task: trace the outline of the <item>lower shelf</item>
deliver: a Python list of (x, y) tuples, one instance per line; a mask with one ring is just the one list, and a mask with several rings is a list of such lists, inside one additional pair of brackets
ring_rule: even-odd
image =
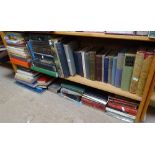
[(141, 99), (143, 98), (138, 96), (138, 95), (130, 93), (130, 92), (122, 90), (122, 89), (116, 87), (109, 84), (104, 83), (96, 81), (93, 81), (85, 78), (78, 75), (74, 75), (76, 76), (72, 76), (68, 78), (65, 79), (67, 80), (78, 83), (88, 86), (96, 88), (102, 90), (112, 93), (122, 96), (132, 99), (139, 101), (143, 100)]
[(41, 68), (34, 66), (32, 66), (31, 69), (37, 72), (39, 72), (53, 77), (58, 77), (58, 73), (53, 71), (51, 71)]

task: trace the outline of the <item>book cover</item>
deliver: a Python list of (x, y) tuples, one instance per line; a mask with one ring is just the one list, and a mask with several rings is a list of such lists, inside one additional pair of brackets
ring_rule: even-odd
[(132, 79), (131, 77), (130, 92), (134, 94), (135, 94), (137, 89), (140, 76), (140, 74), (141, 72), (144, 59), (144, 55), (145, 51), (137, 51), (136, 55), (135, 62), (133, 70)]
[(143, 93), (147, 79), (149, 71), (153, 58), (154, 55), (153, 52), (145, 52), (144, 61), (143, 60), (142, 70), (141, 71), (139, 80), (137, 89), (136, 94), (140, 96), (144, 95), (143, 94)]
[(135, 61), (135, 54), (126, 53), (125, 56), (123, 67), (122, 77), (121, 84), (121, 88), (124, 90), (129, 91), (131, 81), (133, 70), (134, 65)]
[(108, 76), (109, 62), (109, 57), (107, 56), (105, 56), (104, 61), (104, 82), (107, 83), (108, 83)]
[(67, 44), (64, 44), (64, 47), (67, 60), (69, 68), (70, 75), (72, 75), (72, 76), (76, 74), (76, 69), (74, 60), (73, 53), (78, 47), (78, 45), (76, 41), (72, 41)]
[(63, 93), (77, 96), (81, 96), (81, 94), (77, 92), (64, 88), (61, 88), (61, 93)]
[(96, 73), (95, 71), (96, 75), (95, 73), (95, 79), (98, 81), (102, 81), (102, 55), (101, 54), (97, 54), (96, 57), (96, 66), (95, 64), (96, 68)]
[(113, 57), (113, 58), (112, 62), (113, 60), (112, 66), (112, 83), (110, 84), (115, 85), (115, 77), (116, 73), (117, 61), (117, 57)]
[(57, 42), (59, 43), (56, 43), (57, 50), (61, 64), (62, 70), (63, 70), (63, 74), (65, 78), (69, 77), (70, 75), (69, 69), (66, 56), (63, 44), (62, 42)]
[(112, 71), (113, 61), (113, 57), (115, 56), (109, 56), (109, 60), (108, 69), (108, 83), (111, 84), (112, 82)]
[(117, 58), (117, 65), (116, 69), (115, 82), (115, 86), (117, 87), (121, 87), (122, 73), (124, 60), (125, 54), (124, 52), (119, 52)]
[(75, 51), (73, 54), (75, 63), (76, 71), (77, 74), (83, 77), (84, 76), (83, 69), (82, 59), (82, 55), (80, 51)]
[(89, 62), (90, 76), (90, 80), (95, 80), (95, 63), (96, 51), (89, 51)]

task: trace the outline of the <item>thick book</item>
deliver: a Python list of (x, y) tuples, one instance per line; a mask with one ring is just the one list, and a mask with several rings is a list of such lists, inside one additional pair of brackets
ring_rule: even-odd
[(76, 69), (74, 60), (73, 53), (76, 49), (77, 51), (78, 45), (79, 44), (75, 41), (70, 41), (72, 42), (66, 43), (64, 44), (64, 48), (67, 60), (69, 69), (70, 75), (72, 75), (72, 76), (76, 74)]
[(70, 76), (69, 68), (68, 65), (66, 56), (63, 44), (62, 42), (57, 42), (56, 45), (57, 50), (61, 64), (62, 69), (63, 73), (63, 74), (65, 78)]
[(96, 63), (95, 68), (96, 66), (95, 79), (98, 81), (102, 81), (102, 54), (97, 54), (96, 57)]
[(152, 52), (145, 52), (145, 55), (143, 63), (142, 68), (140, 75), (140, 76), (137, 89), (136, 94), (140, 96), (144, 95), (143, 94), (143, 93), (147, 79), (151, 64), (153, 59), (154, 53)]
[(81, 76), (83, 77), (84, 76), (83, 69), (82, 59), (82, 55), (81, 51), (76, 51), (73, 53), (74, 57), (75, 65), (76, 69), (76, 73)]
[(112, 71), (113, 61), (113, 57), (115, 56), (109, 56), (109, 60), (108, 69), (108, 83), (111, 84), (112, 84)]
[(115, 86), (117, 87), (121, 87), (122, 73), (124, 60), (125, 54), (124, 52), (119, 52), (117, 58), (117, 65), (116, 69), (115, 82)]
[(135, 60), (135, 54), (126, 53), (125, 56), (123, 68), (122, 77), (121, 84), (121, 88), (124, 90), (129, 91), (131, 80), (134, 66)]
[(63, 93), (77, 96), (81, 96), (81, 93), (76, 92), (65, 88), (61, 88), (61, 93)]
[(96, 102), (87, 98), (84, 97), (84, 95), (81, 99), (81, 102), (86, 105), (99, 109), (105, 111), (105, 105), (101, 104), (98, 102)]
[(131, 79), (130, 90), (131, 93), (135, 94), (137, 90), (139, 80), (141, 71), (142, 69), (142, 67), (144, 59), (145, 51), (137, 51), (135, 61), (133, 72)]
[(81, 53), (82, 55), (82, 61), (83, 69), (83, 73), (85, 78), (90, 79), (90, 72), (89, 59), (89, 53), (87, 52), (83, 52)]
[(95, 67), (96, 69), (95, 65), (96, 51), (89, 51), (89, 62), (90, 76), (90, 80), (95, 80)]
[(112, 62), (113, 60), (112, 67), (112, 79), (111, 84), (114, 85), (115, 85), (115, 77), (116, 73), (117, 61), (117, 57), (113, 57), (113, 58)]
[(20, 69), (17, 69), (17, 73), (23, 74), (31, 77), (34, 77), (38, 75), (40, 74), (37, 72), (35, 72), (30, 70), (28, 71)]
[(150, 31), (136, 31), (136, 35), (144, 36), (148, 36), (149, 32)]
[(109, 57), (107, 56), (105, 56), (104, 61), (104, 82), (107, 83), (108, 83), (108, 76), (109, 62)]

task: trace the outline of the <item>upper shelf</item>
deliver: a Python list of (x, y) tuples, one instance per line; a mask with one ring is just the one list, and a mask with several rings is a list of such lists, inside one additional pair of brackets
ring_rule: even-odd
[(149, 36), (143, 36), (127, 35), (123, 35), (111, 34), (107, 34), (100, 32), (83, 32), (67, 31), (53, 31), (52, 34), (63, 35), (76, 36), (91, 37), (102, 38), (117, 39), (131, 40), (144, 41), (151, 42), (155, 42), (155, 39), (151, 39), (147, 37)]

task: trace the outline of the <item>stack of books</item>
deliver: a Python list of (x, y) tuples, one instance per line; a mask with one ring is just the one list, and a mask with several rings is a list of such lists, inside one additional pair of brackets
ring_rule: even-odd
[(96, 90), (94, 94), (94, 91), (86, 91), (83, 95), (81, 99), (81, 102), (86, 105), (90, 106), (94, 108), (101, 109), (99, 110), (105, 111), (105, 110), (107, 103), (108, 100), (106, 99), (108, 98), (107, 94), (96, 93), (98, 92)]
[(4, 61), (5, 58), (5, 61), (7, 57), (8, 59), (8, 55), (6, 47), (4, 46), (2, 41), (0, 37), (0, 61)]
[(26, 68), (30, 68), (31, 64), (31, 58), (29, 53), (26, 47), (26, 45), (24, 37), (21, 33), (10, 32), (6, 32), (5, 39), (5, 40), (7, 44), (7, 49), (10, 55), (10, 61), (14, 64), (20, 66), (22, 66)]
[(47, 89), (49, 85), (53, 82), (54, 79), (52, 78), (46, 77), (48, 76), (41, 75), (41, 74), (28, 69), (23, 68), (19, 67), (21, 68), (18, 68), (16, 73), (15, 75), (15, 79), (16, 83), (22, 86), (32, 90), (36, 92), (41, 93)]
[(85, 88), (77, 84), (68, 82), (68, 84), (66, 81), (65, 83), (61, 83), (61, 86), (60, 95), (66, 98), (75, 102), (80, 102), (81, 100), (81, 98), (85, 91)]
[(51, 76), (58, 77), (57, 69), (55, 64), (56, 58), (54, 57), (56, 57), (52, 50), (50, 46), (49, 41), (51, 37), (52, 36), (47, 35), (35, 34), (29, 34), (29, 35), (27, 39), (27, 46), (31, 55), (32, 59), (32, 65), (31, 69), (37, 71)]
[(127, 99), (122, 99), (118, 97), (114, 97), (110, 96), (108, 98), (108, 102), (106, 108), (106, 112), (111, 115), (120, 119), (125, 120), (130, 122), (134, 122), (136, 118), (137, 113), (139, 104), (132, 101), (128, 101)]

